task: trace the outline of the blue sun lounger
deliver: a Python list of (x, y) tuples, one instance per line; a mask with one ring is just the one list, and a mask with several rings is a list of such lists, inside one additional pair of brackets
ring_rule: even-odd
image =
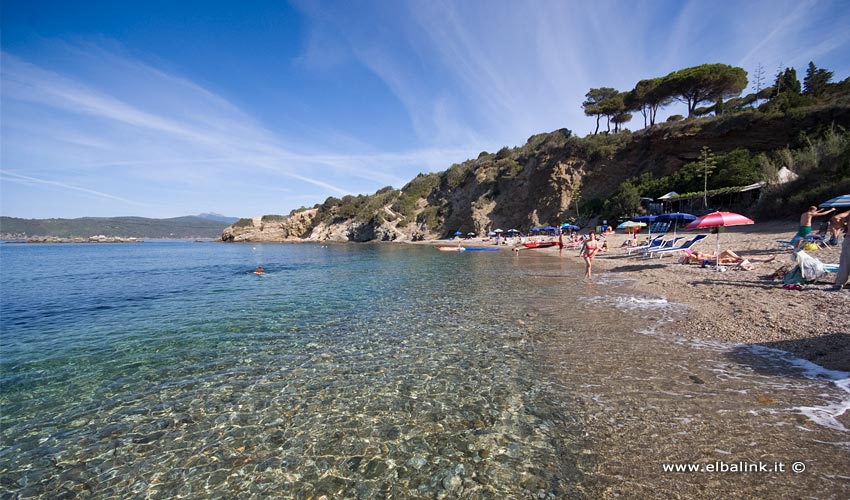
[(631, 255), (633, 251), (641, 252), (653, 248), (659, 248), (663, 243), (663, 236), (660, 235), (654, 238), (647, 244), (639, 246), (630, 247), (626, 247), (627, 255)]
[(706, 235), (698, 235), (691, 239), (687, 241), (678, 247), (668, 248), (663, 248), (652, 250), (648, 250), (646, 253), (651, 257), (655, 255), (661, 256), (687, 250), (691, 248), (695, 244), (705, 238), (706, 238)]
[(683, 237), (676, 237), (668, 240), (664, 240), (658, 245), (641, 251), (641, 254), (645, 256), (663, 249), (672, 249), (678, 241), (683, 239)]

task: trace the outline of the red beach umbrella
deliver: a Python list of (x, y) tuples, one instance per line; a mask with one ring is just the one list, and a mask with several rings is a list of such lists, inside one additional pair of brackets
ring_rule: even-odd
[[(723, 212), (717, 211), (698, 218), (687, 225), (684, 229), (693, 229), (714, 228), (730, 226), (754, 224), (754, 221), (742, 215), (731, 212)], [(716, 240), (716, 271), (720, 268), (719, 258), (720, 254), (719, 232), (718, 230)]]

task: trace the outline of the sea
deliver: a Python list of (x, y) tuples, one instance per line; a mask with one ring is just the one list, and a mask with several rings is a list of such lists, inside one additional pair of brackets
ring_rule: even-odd
[(0, 498), (279, 498), (283, 499), (462, 498), (476, 499), (789, 497), (850, 498), (850, 374), (830, 371), (771, 348), (690, 340), (675, 334), (676, 325), (688, 320), (688, 307), (634, 291), (628, 280), (611, 271), (585, 281), (582, 262), (572, 254), (559, 259), (533, 251), (445, 253), (425, 244), (230, 244), (188, 241), (151, 241), (128, 244), (0, 244)]

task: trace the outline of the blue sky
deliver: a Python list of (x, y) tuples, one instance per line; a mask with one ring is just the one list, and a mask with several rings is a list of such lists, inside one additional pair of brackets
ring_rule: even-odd
[[(834, 81), (850, 77), (850, 4), (844, 0), (636, 1), (457, 0), (383, 1), (83, 1), (4, 0), (2, 4), (0, 117), (0, 214), (30, 218), (135, 215), (149, 217), (170, 217), (212, 211), (239, 217), (278, 213), (322, 202), (329, 196), (372, 193), (384, 186), (400, 187), (419, 172), (439, 171), (486, 151), (521, 145), (532, 135), (565, 127), (582, 136), (594, 130), (594, 120), (584, 116), (580, 105), (588, 88), (607, 86), (629, 91), (638, 80), (694, 65), (718, 62), (740, 66), (752, 76), (760, 63), (770, 81), (780, 66), (796, 67), (801, 79), (809, 60), (836, 73)], [(640, 129), (643, 120), (637, 115), (628, 128)], [(682, 111), (670, 106), (663, 115)]]

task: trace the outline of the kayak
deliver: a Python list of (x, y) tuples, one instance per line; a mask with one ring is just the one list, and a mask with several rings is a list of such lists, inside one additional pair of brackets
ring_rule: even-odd
[(557, 242), (551, 241), (533, 241), (531, 242), (522, 243), (524, 247), (531, 248), (542, 248), (551, 247), (557, 245)]
[(500, 251), (500, 248), (480, 247), (468, 247), (446, 246), (438, 246), (438, 251), (449, 252), (453, 252), (476, 251)]

